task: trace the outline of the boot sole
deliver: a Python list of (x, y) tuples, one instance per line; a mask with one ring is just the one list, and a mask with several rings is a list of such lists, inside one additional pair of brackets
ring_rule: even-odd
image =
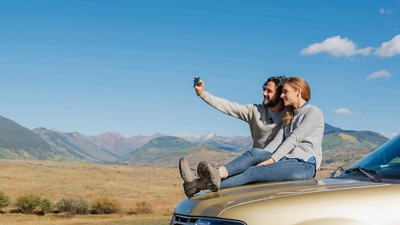
[(187, 176), (188, 178), (187, 174), (186, 174), (184, 169), (181, 168), (183, 168), (183, 164), (184, 158), (181, 158), (179, 161), (179, 169), (181, 177), (184, 181), (185, 182), (189, 183), (190, 182), (192, 181), (187, 180)]
[(202, 177), (205, 181), (207, 185), (213, 192), (217, 192), (219, 188), (215, 183), (215, 182), (212, 178), (212, 172), (210, 171), (208, 163), (204, 162), (200, 162), (197, 169), (199, 171), (197, 171), (200, 177)]

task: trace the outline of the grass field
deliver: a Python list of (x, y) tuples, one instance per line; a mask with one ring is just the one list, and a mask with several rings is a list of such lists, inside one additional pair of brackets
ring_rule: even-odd
[[(127, 221), (157, 220), (168, 221), (175, 207), (184, 196), (182, 189), (182, 182), (178, 170), (169, 168), (154, 168), (99, 164), (72, 162), (34, 161), (10, 160), (0, 160), (0, 190), (9, 196), (12, 202), (21, 195), (30, 194), (36, 194), (49, 199), (55, 203), (62, 198), (83, 198), (90, 202), (99, 197), (117, 198), (122, 204), (124, 214), (119, 215), (97, 216), (93, 215), (81, 216), (70, 218), (60, 215), (47, 215), (43, 217), (19, 214), (0, 214), (0, 224), (99, 224), (99, 218), (107, 224), (123, 224)], [(147, 201), (152, 207), (153, 215), (127, 215), (135, 213), (136, 202)], [(7, 212), (11, 207), (2, 209)], [(120, 221), (117, 223), (109, 223), (112, 221)], [(169, 224), (166, 222), (158, 224)]]
[[(0, 224), (19, 225), (41, 224), (46, 225), (81, 225), (85, 224), (114, 225), (167, 225), (176, 206), (185, 196), (182, 187), (182, 181), (177, 168), (159, 168), (141, 167), (73, 162), (35, 161), (11, 160), (0, 160), (0, 190), (10, 197), (12, 202), (21, 195), (30, 194), (35, 194), (49, 199), (55, 203), (62, 198), (83, 198), (90, 202), (99, 197), (117, 198), (122, 204), (123, 208), (121, 214), (99, 215), (83, 215), (69, 216), (65, 214), (49, 214), (42, 216), (6, 213), (0, 215)], [(136, 203), (145, 201), (152, 206), (153, 213), (137, 215), (135, 211)], [(330, 171), (319, 171), (318, 177), (327, 177)], [(2, 211), (9, 212), (13, 207), (9, 206)]]

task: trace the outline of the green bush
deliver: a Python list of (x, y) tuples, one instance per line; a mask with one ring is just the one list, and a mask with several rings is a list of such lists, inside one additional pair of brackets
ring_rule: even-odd
[(324, 163), (328, 164), (332, 163), (336, 161), (335, 159), (328, 159), (324, 161), (326, 162)]
[(34, 211), (36, 207), (38, 207), (41, 201), (41, 197), (37, 195), (33, 194), (28, 194), (30, 195), (23, 195), (16, 199), (15, 204), (16, 207), (25, 213), (30, 214), (32, 214)]
[(66, 212), (70, 212), (72, 209), (72, 203), (71, 199), (67, 199), (63, 198), (59, 200), (55, 205), (55, 207), (59, 213)]
[(57, 208), (58, 212), (66, 212), (74, 214), (87, 214), (89, 206), (87, 201), (86, 200), (82, 198), (76, 199), (71, 198), (67, 199), (63, 198), (56, 203), (55, 207)]
[(92, 204), (92, 208), (94, 213), (101, 214), (105, 214), (118, 213), (121, 209), (121, 203), (120, 201), (116, 199), (112, 199), (107, 197), (101, 197), (99, 198), (94, 200)]
[(89, 204), (85, 199), (81, 198), (77, 199), (75, 199), (75, 209), (76, 209), (75, 213), (78, 214), (87, 214), (89, 210)]
[(0, 191), (0, 209), (4, 208), (2, 207), (8, 207), (6, 206), (10, 205), (11, 201), (10, 202), (10, 197), (4, 193), (5, 192)]
[(141, 201), (143, 202), (137, 202), (136, 205), (136, 212), (139, 214), (148, 214), (152, 213), (152, 206), (148, 203), (145, 201)]
[(51, 210), (53, 206), (52, 202), (48, 199), (47, 198), (43, 198), (40, 203), (39, 205), (42, 211), (42, 212), (47, 213)]

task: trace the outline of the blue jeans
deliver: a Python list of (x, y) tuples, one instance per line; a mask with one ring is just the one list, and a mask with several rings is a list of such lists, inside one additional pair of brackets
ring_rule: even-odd
[(225, 166), (228, 172), (228, 176), (226, 179), (222, 179), (220, 189), (237, 186), (253, 182), (279, 181), (292, 180), (303, 180), (312, 179), (316, 172), (314, 163), (305, 162), (301, 159), (289, 158), (284, 158), (275, 163), (263, 166), (256, 166), (257, 164), (267, 160), (271, 157), (272, 153), (262, 149), (253, 148), (227, 164)]

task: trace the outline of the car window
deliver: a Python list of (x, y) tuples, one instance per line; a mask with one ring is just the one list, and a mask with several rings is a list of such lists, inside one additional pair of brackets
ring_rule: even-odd
[(358, 167), (370, 169), (374, 170), (380, 175), (390, 179), (400, 179), (400, 135), (398, 135), (373, 151), (358, 162), (348, 168), (354, 168)]

